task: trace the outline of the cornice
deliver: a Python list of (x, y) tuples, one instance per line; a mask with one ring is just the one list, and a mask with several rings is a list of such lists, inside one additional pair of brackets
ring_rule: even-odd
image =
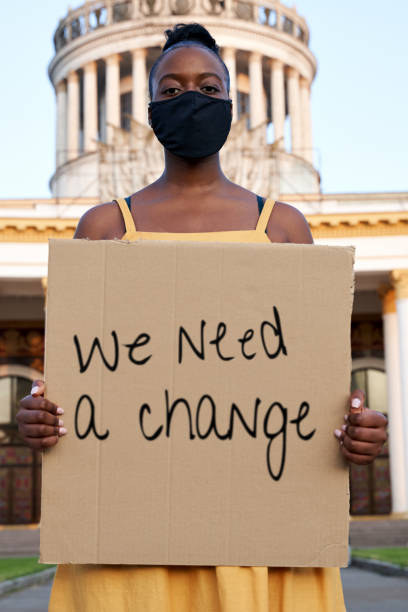
[(306, 216), (314, 238), (349, 237), (362, 237), (396, 235), (404, 235), (408, 234), (408, 211), (397, 212), (367, 213), (316, 214)]
[(45, 218), (0, 218), (0, 242), (24, 242), (28, 243), (35, 242), (47, 242), (49, 238), (72, 238), (78, 222), (77, 218), (73, 219), (57, 218), (59, 219)]
[[(387, 236), (398, 235), (408, 235), (408, 211), (401, 212), (373, 213), (325, 214), (305, 215), (314, 238)], [(49, 238), (72, 238), (78, 222), (79, 218), (0, 218), (0, 242), (47, 242)]]

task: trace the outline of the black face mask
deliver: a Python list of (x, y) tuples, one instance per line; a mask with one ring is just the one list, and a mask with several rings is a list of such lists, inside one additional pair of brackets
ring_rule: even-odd
[(181, 157), (190, 158), (200, 158), (209, 156), (219, 151), (225, 142), (230, 131), (232, 116), (231, 105), (233, 101), (208, 96), (196, 91), (188, 91), (169, 99), (150, 102), (149, 107), (151, 111), (151, 125), (156, 136), (162, 145), (169, 151)]

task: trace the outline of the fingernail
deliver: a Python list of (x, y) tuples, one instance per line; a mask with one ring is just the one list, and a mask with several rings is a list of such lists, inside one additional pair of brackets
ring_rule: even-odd
[(59, 430), (59, 435), (65, 435), (67, 433), (67, 429), (64, 427), (60, 427)]
[(31, 393), (32, 394), (37, 393), (39, 390), (40, 389), (39, 386), (34, 386), (33, 388), (32, 386)]
[(341, 431), (346, 431), (347, 427), (346, 425), (342, 425), (341, 429), (343, 430)]
[(340, 438), (342, 434), (342, 432), (340, 430), (336, 429), (334, 431), (334, 435), (338, 438)]
[(64, 424), (63, 420), (61, 419), (59, 419), (58, 424), (61, 428)]
[(344, 420), (347, 421), (348, 421), (348, 414), (345, 414), (344, 416)]
[(64, 415), (64, 411), (63, 408), (59, 407), (57, 407), (56, 414), (62, 415), (63, 413)]
[(361, 405), (361, 400), (358, 398), (353, 398), (353, 400), (351, 402), (351, 406), (354, 408), (359, 408)]

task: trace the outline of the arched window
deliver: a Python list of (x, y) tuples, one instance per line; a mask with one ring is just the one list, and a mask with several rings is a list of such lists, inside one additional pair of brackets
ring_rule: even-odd
[(17, 524), (38, 522), (40, 506), (40, 474), (41, 454), (34, 452), (26, 446), (18, 433), (16, 418), (20, 400), (30, 393), (33, 380), (42, 378), (42, 373), (25, 366), (8, 364), (0, 366), (0, 524)]
[(22, 376), (9, 376), (0, 377), (0, 426), (11, 425), (16, 425), (15, 417), (17, 412), (20, 399), (31, 392), (32, 380)]
[[(382, 453), (370, 466), (351, 465), (350, 474), (350, 508), (351, 514), (358, 515), (381, 514), (387, 514), (391, 512), (391, 495), (389, 466), (388, 445), (386, 444)], [(365, 392), (367, 406), (371, 409), (387, 414), (387, 400), (386, 377), (383, 360), (374, 358), (358, 359), (353, 361), (353, 368), (351, 382), (351, 390), (360, 389)]]

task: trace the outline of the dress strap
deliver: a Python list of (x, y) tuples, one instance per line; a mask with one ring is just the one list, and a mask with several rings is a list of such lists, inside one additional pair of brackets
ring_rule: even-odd
[(265, 202), (256, 227), (256, 231), (263, 233), (265, 233), (275, 202), (273, 199), (268, 198)]
[(116, 201), (119, 206), (123, 216), (126, 230), (126, 233), (131, 232), (136, 232), (136, 227), (132, 216), (127, 203), (125, 199), (121, 198), (112, 201)]

